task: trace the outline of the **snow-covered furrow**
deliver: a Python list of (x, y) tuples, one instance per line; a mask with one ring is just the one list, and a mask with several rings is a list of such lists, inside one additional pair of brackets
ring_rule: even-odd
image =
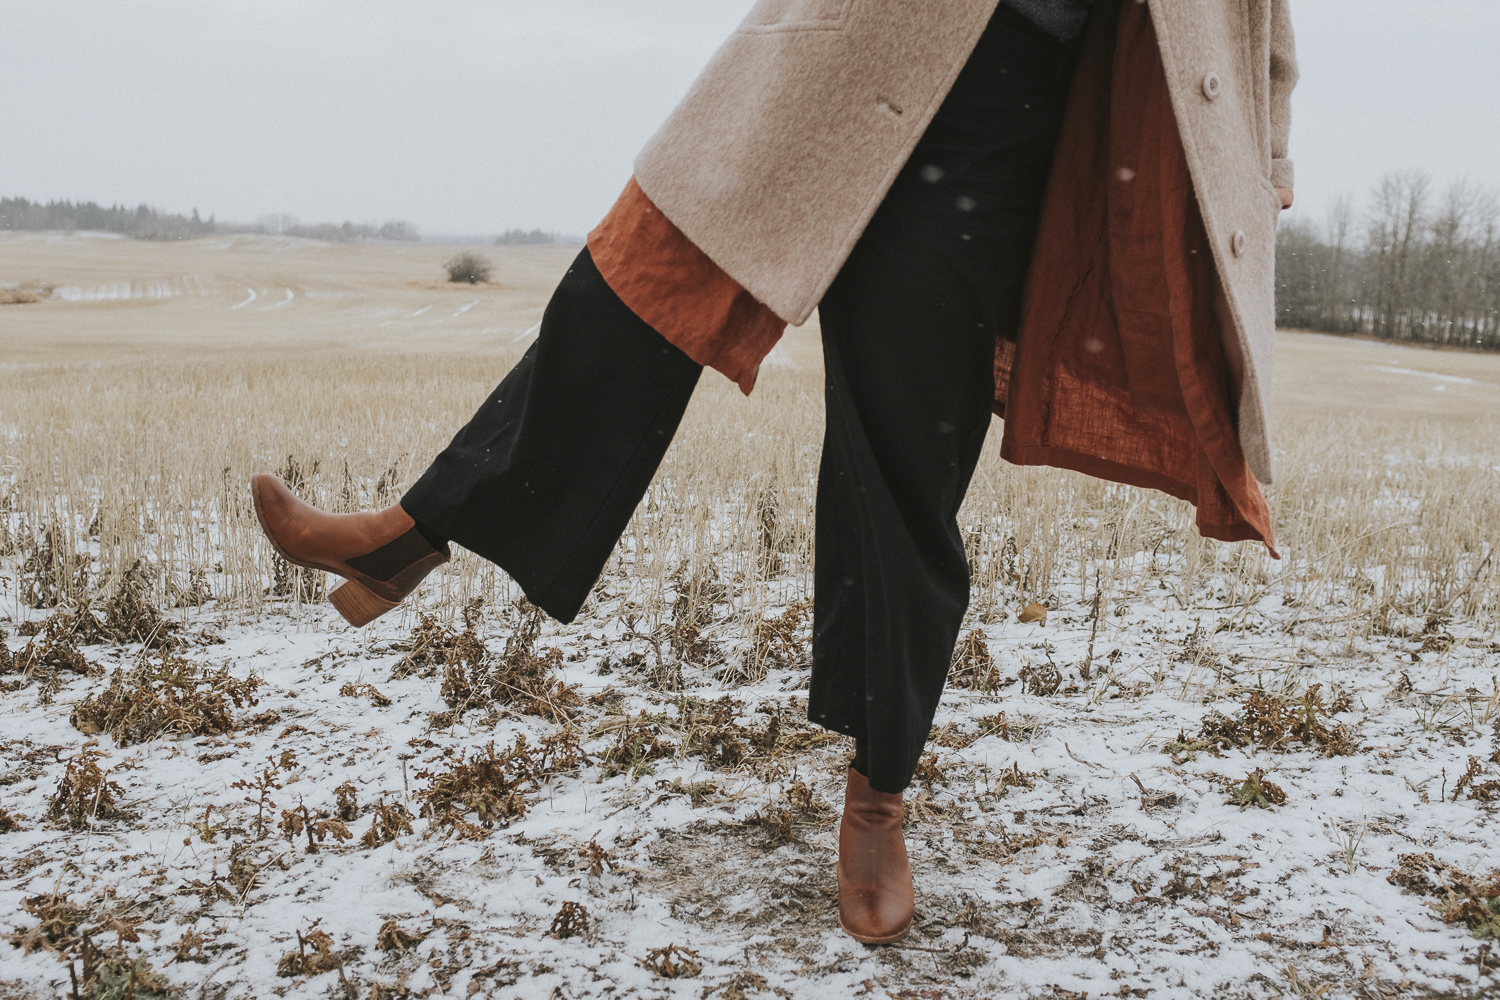
[(60, 286), (52, 289), (50, 298), (57, 301), (78, 302), (120, 301), (140, 299), (159, 299), (183, 296), (202, 296), (210, 293), (198, 275), (183, 275), (177, 277), (137, 281), (125, 281), (108, 283), (95, 286)]

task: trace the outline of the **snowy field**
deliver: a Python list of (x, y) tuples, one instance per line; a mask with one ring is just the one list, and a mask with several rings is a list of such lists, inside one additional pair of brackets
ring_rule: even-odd
[[(1278, 337), (1278, 483), (1268, 496), (1285, 558), (1197, 539), (1184, 504), (1050, 470), (1016, 470), (987, 450), (960, 521), (972, 554), (975, 598), (926, 758), (906, 799), (918, 908), (912, 936), (894, 947), (863, 947), (837, 929), (834, 862), (848, 741), (806, 724), (812, 501), (822, 409), (816, 324), (787, 335), (752, 398), (706, 377), (653, 489), (579, 621), (564, 629), (520, 603), (515, 585), (471, 555), (455, 559), (408, 606), (361, 632), (347, 628), (322, 599), (323, 578), (278, 565), (256, 530), (243, 485), (251, 473), (278, 469), (321, 505), (351, 509), (390, 503), (529, 342), (548, 292), (577, 248), (498, 249), (493, 285), (450, 288), (440, 278), (448, 248), (254, 239), (165, 244), (63, 237), (0, 240), (0, 287), (28, 290), (0, 316), (0, 725), (0, 998), (494, 997), (499, 998), (1064, 998), (1482, 997), (1500, 994), (1500, 858), (1493, 821), (1500, 805), (1499, 358), (1284, 333)], [(200, 275), (170, 296), (135, 292)]]
[[(622, 633), (606, 583), (595, 618), (571, 629), (545, 625), (530, 652), (558, 684), (547, 699), (497, 698), (457, 716), (442, 695), (443, 660), (473, 655), (450, 640), (411, 668), (411, 631), (377, 626), (360, 635), (320, 608), (229, 626), (209, 612), (189, 616), (185, 644), (167, 656), (263, 681), (232, 733), (122, 745), (78, 732), (69, 713), (101, 680), (69, 679), (43, 698), (36, 683), (5, 693), (2, 802), (18, 826), (0, 839), (0, 912), (12, 914), (11, 945), (0, 960), (8, 996), (63, 996), (70, 983), (55, 951), (85, 927), (102, 948), (120, 935), (186, 996), (807, 997), (1064, 997), (1479, 996), (1496, 987), (1489, 944), (1451, 911), (1496, 890), (1495, 811), (1500, 806), (1495, 639), (1456, 622), (1391, 621), (1388, 635), (1329, 642), (1320, 615), (1297, 616), (1270, 600), (1242, 608), (1178, 607), (1169, 591), (1142, 592), (1092, 618), (1091, 601), (1067, 594), (1044, 625), (1007, 618), (981, 627), (996, 691), (951, 690), (938, 717), (932, 755), (910, 793), (907, 833), (918, 888), (915, 933), (897, 947), (865, 948), (836, 928), (836, 819), (849, 745), (805, 724), (805, 669), (773, 668), (759, 684), (726, 689), (680, 653)], [(84, 755), (107, 771), (109, 820), (46, 820), (68, 766)], [(1314, 726), (1203, 739), (1260, 691), (1290, 692), (1290, 713)], [(475, 623), (491, 672), (514, 667), (520, 608), (497, 607)], [(443, 806), (432, 790), (494, 744), (488, 784)], [(91, 663), (107, 671), (163, 661), (160, 652), (108, 644), (81, 648)], [(56, 936), (23, 904), (52, 897), (82, 908)], [(277, 826), (300, 809), (340, 823), (320, 843)], [(1231, 804), (1252, 772), (1278, 803)], [(272, 782), (257, 830), (257, 774)], [(1414, 870), (1410, 859), (1427, 855), (1451, 868)], [(1472, 920), (1493, 938), (1500, 913)]]

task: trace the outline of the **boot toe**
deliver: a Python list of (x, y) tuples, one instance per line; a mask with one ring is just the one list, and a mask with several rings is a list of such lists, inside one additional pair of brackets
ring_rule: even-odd
[(251, 479), (251, 489), (254, 509), (264, 534), (281, 556), (296, 565), (312, 568), (330, 569), (304, 551), (308, 547), (309, 514), (316, 516), (320, 512), (306, 504), (284, 483), (274, 475), (258, 474)]
[(840, 900), (840, 924), (847, 933), (863, 943), (890, 943), (905, 937), (911, 927), (912, 911), (910, 904), (890, 893), (856, 892)]

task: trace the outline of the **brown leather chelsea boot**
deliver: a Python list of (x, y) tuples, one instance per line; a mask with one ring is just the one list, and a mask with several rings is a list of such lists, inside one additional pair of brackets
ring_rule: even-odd
[(851, 766), (848, 772), (844, 810), (839, 833), (838, 881), (840, 926), (852, 937), (865, 944), (890, 944), (905, 937), (910, 929), (914, 908), (914, 890), (910, 866), (902, 833), (902, 795), (872, 790), (867, 779)]
[(335, 573), (346, 580), (328, 595), (332, 604), (351, 625), (362, 626), (394, 607), (410, 594), (427, 574), (450, 558), (450, 548), (434, 549), (416, 528), (414, 521), (398, 503), (374, 513), (329, 514), (303, 502), (277, 477), (262, 473), (252, 478), (251, 489), (254, 507), (262, 529), (277, 552), (293, 565)]

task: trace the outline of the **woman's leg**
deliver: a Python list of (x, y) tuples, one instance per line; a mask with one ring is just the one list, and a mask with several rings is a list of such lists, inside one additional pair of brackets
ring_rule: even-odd
[(981, 451), (993, 404), (993, 359), (997, 335), (1013, 331), (1072, 66), (1073, 47), (1058, 42), (1001, 8), (927, 132), (820, 306), (826, 367), (827, 423), (818, 492), (813, 667), (809, 711), (811, 720), (856, 737), (860, 762), (873, 790), (894, 795), (908, 784), (925, 744), (969, 596), (968, 568), (956, 517)]
[(1047, 37), (1002, 5), (916, 150), (820, 305), (826, 372), (827, 420), (817, 499), (813, 662), (809, 718), (856, 738), (855, 764), (849, 769), (839, 839), (840, 925), (865, 943), (893, 943), (909, 932), (915, 891), (903, 837), (901, 796), (925, 746), (969, 595), (968, 566), (956, 516), (978, 460), (992, 411), (995, 338), (1013, 330), (1072, 65), (1070, 48)]
[(537, 340), (400, 502), (427, 537), (454, 541), (503, 567), (522, 587), (529, 599), (563, 623), (575, 618), (649, 484), (681, 420), (702, 368), (628, 309), (608, 287), (585, 248), (560, 283), (545, 312)]
[(898, 794), (908, 782), (925, 743), (969, 596), (968, 568), (956, 516), (978, 458), (991, 417), (995, 328), (992, 309), (947, 260), (913, 256), (902, 243), (866, 238), (820, 307), (825, 357), (827, 420), (817, 495), (813, 671), (810, 718), (858, 737), (863, 772), (878, 791)]
[(343, 616), (358, 627), (397, 605), (432, 569), (449, 559), (447, 541), (454, 540), (507, 569), (533, 602), (564, 623), (577, 614), (653, 476), (675, 432), (702, 369), (627, 308), (603, 280), (585, 248), (561, 282), (545, 311), (538, 339), (400, 503), (378, 512), (330, 514), (309, 506), (272, 475), (255, 476), (251, 489), (260, 523), (278, 552), (295, 564), (334, 572), (347, 580), (329, 596)]

